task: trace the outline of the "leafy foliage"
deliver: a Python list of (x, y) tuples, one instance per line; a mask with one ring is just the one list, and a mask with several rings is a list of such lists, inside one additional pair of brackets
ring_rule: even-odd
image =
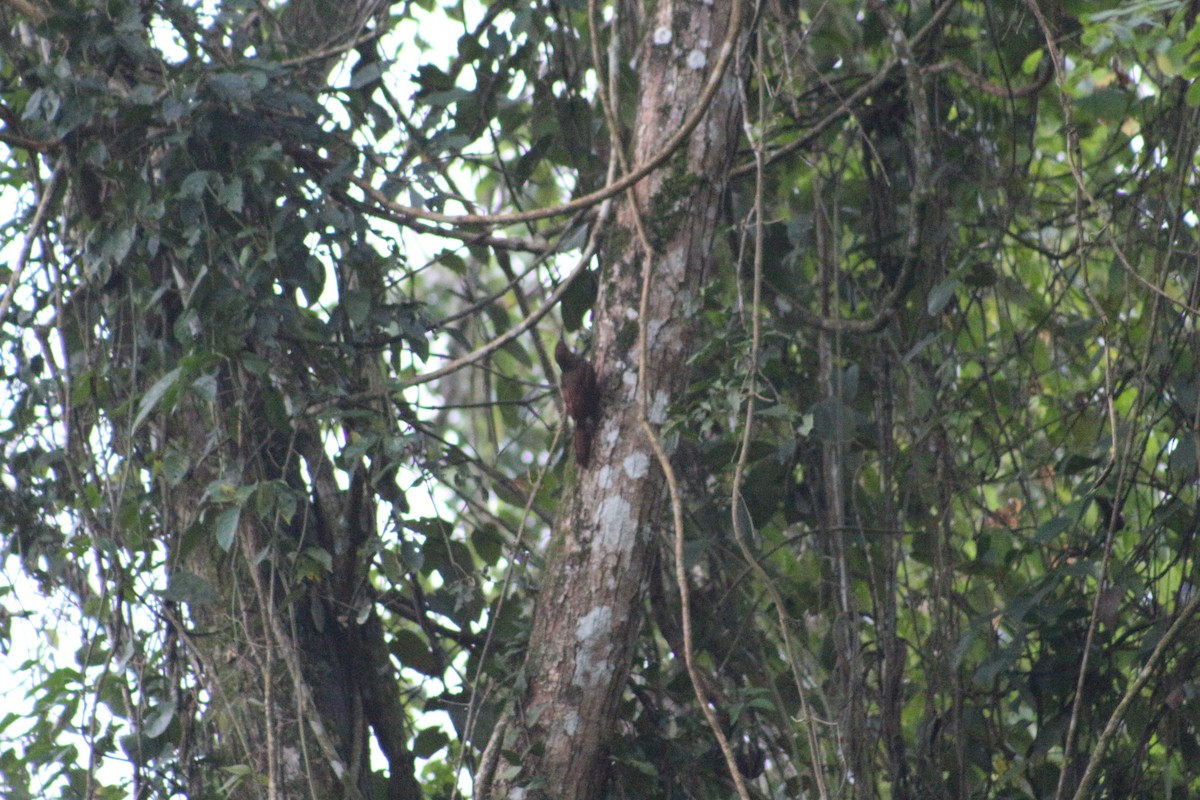
[[(14, 212), (0, 231), (9, 258), (0, 305), (0, 530), (12, 585), (0, 587), (0, 639), (27, 691), (22, 710), (0, 718), (0, 781), (6, 796), (263, 796), (274, 783), (366, 795), (449, 797), (480, 763), (500, 717), (520, 705), (531, 618), (559, 502), (575, 481), (553, 405), (555, 325), (532, 317), (558, 296), (564, 329), (578, 331), (610, 274), (587, 246), (600, 214), (527, 214), (603, 188), (625, 153), (635, 92), (653, 79), (630, 55), (595, 65), (592, 54), (654, 38), (627, 5), (597, 16), (581, 3), (346, 3), (345, 26), (311, 24), (315, 6), (60, 1), (36, 21), (0, 4), (0, 185)], [(1103, 797), (1147, 797), (1197, 792), (1195, 584), (1200, 409), (1196, 188), (1198, 35), (1194, 4), (1165, 0), (1119, 3), (765, 4), (736, 62), (748, 125), (721, 229), (720, 272), (707, 280), (688, 388), (666, 425), (684, 501), (695, 648), (723, 729), (756, 796), (1064, 797), (1095, 783)], [(604, 790), (612, 797), (704, 797), (729, 794), (729, 778), (684, 667), (678, 590), (666, 546), (645, 595), (647, 619), (618, 711)], [(522, 757), (500, 738), (502, 770)], [(33, 612), (45, 603), (62, 611), (59, 623)]]

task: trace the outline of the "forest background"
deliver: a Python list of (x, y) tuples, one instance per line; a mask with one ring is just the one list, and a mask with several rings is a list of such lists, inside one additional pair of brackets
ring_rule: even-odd
[[(0, 232), (0, 471), (0, 645), (24, 700), (0, 716), (0, 791), (8, 798), (906, 798), (1189, 797), (1199, 792), (1197, 526), (1200, 521), (1200, 246), (1196, 208), (1200, 43), (1196, 1), (500, 0), (489, 3), (364, 0), (3, 0), (0, 4), (0, 189), (13, 210)], [(595, 366), (595, 415), (568, 420), (553, 353), (560, 340)], [(593, 442), (586, 467), (569, 443), (580, 425)]]

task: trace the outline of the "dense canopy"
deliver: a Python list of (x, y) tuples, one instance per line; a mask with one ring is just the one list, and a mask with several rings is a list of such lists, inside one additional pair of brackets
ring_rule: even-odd
[(927, 798), (1172, 797), (1200, 793), (1198, 554), (1200, 454), (1200, 30), (1196, 0), (611, 0), (278, 0), (0, 0), (0, 651), (14, 703), (0, 714), (0, 793), (9, 798)]

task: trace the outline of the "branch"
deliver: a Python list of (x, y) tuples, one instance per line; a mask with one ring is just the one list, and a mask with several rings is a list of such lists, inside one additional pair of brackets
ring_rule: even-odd
[[(769, 574), (749, 548), (743, 525), (750, 515), (742, 516), (743, 501), (742, 488), (751, 447), (757, 389), (758, 361), (761, 348), (761, 292), (763, 283), (765, 182), (765, 146), (761, 135), (756, 139), (750, 125), (744, 121), (745, 132), (755, 157), (754, 251), (751, 314), (752, 341), (745, 389), (746, 408), (741, 441), (731, 489), (731, 518), (736, 542), (741, 554), (772, 598), (789, 668), (801, 704), (811, 766), (819, 797), (826, 800), (828, 793), (821, 764), (820, 749), (802, 677), (796, 667), (784, 602)], [(760, 116), (758, 130), (765, 131), (765, 81), (760, 78), (757, 104)], [(761, 35), (758, 39), (758, 58), (760, 66), (766, 55)], [(745, 93), (746, 81), (741, 81), (738, 86), (743, 95), (743, 107), (751, 108)]]
[[(1073, 800), (1084, 800), (1090, 787), (1095, 780), (1099, 765), (1104, 756), (1108, 745), (1117, 731), (1130, 705), (1152, 676), (1156, 673), (1168, 647), (1178, 639), (1187, 623), (1191, 620), (1200, 605), (1200, 591), (1193, 590), (1192, 596), (1181, 611), (1175, 621), (1159, 641), (1151, 655), (1112, 713), (1093, 749), (1080, 784), (1073, 796)], [(1062, 774), (1066, 775), (1068, 762), (1064, 761)]]
[(1019, 99), (1034, 95), (1041, 91), (1049, 82), (1053, 74), (1053, 70), (1042, 70), (1034, 82), (1025, 86), (1010, 88), (999, 86), (988, 81), (982, 76), (976, 73), (957, 60), (949, 59), (923, 69), (926, 74), (936, 74), (947, 71), (954, 72), (975, 88), (988, 95), (1004, 99)]
[(458, 215), (438, 213), (396, 203), (370, 184), (365, 178), (351, 176), (350, 181), (380, 207), (406, 218), (457, 226), (500, 226), (534, 221), (576, 212), (606, 201), (632, 187), (663, 164), (685, 143), (704, 117), (721, 84), (735, 51), (735, 44), (743, 12), (744, 0), (734, 0), (730, 15), (730, 26), (718, 57), (694, 110), (657, 153), (622, 178), (598, 190), (561, 205), (509, 214), (464, 214)]
[(586, 267), (598, 248), (599, 232), (603, 227), (611, 207), (606, 199), (599, 214), (601, 218), (593, 228), (586, 247), (573, 271), (562, 281), (544, 304), (537, 310), (523, 319), (517, 325), (468, 354), (430, 372), (414, 376), (402, 382), (401, 388), (406, 388), (430, 382), (453, 372), (488, 355), (531, 328), (552, 310), (574, 281)]
[(380, 596), (379, 601), (390, 613), (419, 624), (427, 635), (432, 633), (442, 638), (448, 639), (463, 647), (474, 648), (484, 643), (486, 636), (465, 630), (457, 630), (446, 626), (430, 618), (427, 613), (397, 590), (391, 589)]
[(12, 303), (16, 287), (28, 263), (34, 241), (38, 236), (45, 221), (51, 198), (55, 193), (65, 164), (65, 155), (60, 157), (54, 168), (50, 183), (43, 191), (33, 219), (26, 234), (21, 250), (13, 267), (5, 295), (0, 300), (0, 325), (2, 325)]
[[(814, 124), (804, 136), (784, 146), (767, 156), (763, 166), (768, 166), (809, 145), (834, 123), (850, 113), (851, 109), (885, 82), (891, 72), (900, 62), (893, 55), (873, 77), (840, 103), (838, 107)], [(910, 46), (914, 46), (923, 40), (957, 4), (951, 2), (947, 2), (940, 6), (930, 19), (909, 41)], [(757, 171), (756, 161), (750, 161), (732, 170), (731, 177), (740, 177)]]
[(13, 8), (19, 13), (23, 15), (35, 24), (39, 24), (45, 21), (47, 17), (46, 11), (42, 8), (40, 3), (34, 2), (34, 0), (0, 0)]
[[(331, 187), (328, 192), (334, 199), (359, 213), (405, 226), (416, 232), (444, 238), (458, 239), (469, 245), (484, 245), (497, 249), (516, 250), (543, 254), (549, 252), (554, 248), (542, 237), (525, 239), (508, 236), (501, 237), (479, 231), (439, 228), (348, 195), (344, 189)], [(297, 164), (319, 177), (323, 178), (337, 166), (334, 161), (298, 145), (284, 142), (283, 151), (295, 160)]]
[[(642, 283), (638, 314), (638, 356), (637, 420), (649, 443), (666, 481), (672, 514), (675, 578), (680, 597), (684, 663), (698, 704), (719, 746), (740, 800), (750, 800), (750, 796), (729, 741), (717, 718), (705, 689), (706, 681), (701, 677), (694, 655), (690, 599), (684, 555), (684, 522), (681, 497), (674, 469), (649, 419), (649, 384), (647, 376), (649, 300), (654, 251), (650, 245), (636, 200), (632, 195), (628, 201), (642, 249)], [(742, 1), (738, 0), (731, 14), (725, 43), (736, 40), (741, 24)], [(727, 52), (722, 52), (722, 59), (726, 60)]]
[[(60, 146), (61, 140), (39, 140), (18, 134), (0, 130), (0, 141), (14, 148), (19, 148), (39, 153), (48, 153)], [(0, 117), (5, 116), (0, 113)]]
[[(862, 96), (865, 89), (880, 84), (895, 64), (904, 66), (914, 122), (914, 176), (910, 193), (910, 217), (905, 239), (905, 257), (901, 271), (882, 303), (882, 308), (868, 320), (848, 320), (824, 317), (801, 308), (797, 311), (803, 323), (826, 332), (866, 334), (879, 332), (898, 311), (899, 303), (907, 293), (909, 281), (918, 258), (921, 230), (921, 208), (930, 190), (932, 167), (932, 154), (928, 145), (933, 136), (922, 72), (912, 47), (919, 38), (925, 35), (951, 4), (944, 5), (930, 22), (911, 40), (904, 36), (902, 28), (886, 7), (877, 1), (874, 6), (888, 32), (894, 51), (893, 57), (881, 72), (844, 102), (834, 114), (840, 115), (848, 110), (854, 99)], [(767, 162), (779, 155), (779, 150)]]

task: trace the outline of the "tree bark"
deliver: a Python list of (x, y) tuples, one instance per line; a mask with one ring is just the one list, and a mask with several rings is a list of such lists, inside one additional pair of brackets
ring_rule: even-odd
[[(419, 798), (402, 706), (380, 622), (374, 612), (356, 621), (352, 612), (362, 607), (367, 563), (360, 550), (373, 529), (376, 514), (358, 473), (348, 489), (339, 488), (318, 427), (309, 419), (271, 420), (267, 395), (303, 396), (308, 369), (320, 356), (301, 348), (282, 353), (272, 337), (248, 332), (244, 351), (280, 366), (270, 375), (254, 374), (230, 356), (215, 372), (218, 389), (212, 402), (183, 398), (170, 414), (148, 416), (144, 425), (113, 415), (113, 440), (123, 455), (179, 452), (190, 458), (186, 475), (174, 482), (158, 479), (161, 525), (155, 534), (168, 554), (171, 572), (198, 576), (221, 597), (218, 603), (168, 603), (169, 635), (184, 643), (182, 650), (202, 664), (200, 687), (212, 698), (204, 712), (190, 695), (195, 689), (174, 687), (183, 724), (195, 732), (179, 750), (189, 794), (201, 794), (222, 783), (229, 797), (372, 797), (368, 733), (372, 727), (391, 768), (386, 790), (389, 800)], [(114, 391), (127, 391), (134, 409), (157, 375), (142, 365), (140, 347), (178, 359), (182, 351), (172, 332), (182, 309), (180, 276), (189, 276), (192, 266), (165, 246), (148, 269), (163, 299), (144, 310), (135, 302), (98, 302), (89, 289), (74, 291), (61, 324), (69, 339), (87, 343), (80, 353), (68, 351), (68, 373), (79, 373), (97, 363), (142, 377)], [(290, 76), (298, 91), (316, 98), (325, 87), (327, 72), (345, 48), (387, 4), (381, 0), (292, 0), (278, 11), (289, 49), (310, 59)], [(233, 493), (248, 487), (274, 487), (297, 502), (294, 514), (264, 518), (246, 504), (231, 540), (220, 547), (207, 532), (215, 513), (213, 487), (225, 483)], [(70, 186), (63, 228), (70, 231), (83, 213), (91, 226), (129, 220), (103, 196), (85, 197), (100, 184), (79, 180)], [(153, 190), (168, 193), (181, 176), (172, 171), (176, 162), (161, 150), (126, 151), (110, 146), (113, 163), (126, 159), (132, 172), (161, 175)], [(288, 558), (306, 546), (330, 553), (331, 566), (326, 580), (303, 583), (289, 573)], [(211, 236), (244, 234), (246, 222), (261, 223), (271, 212), (248, 201), (239, 218), (213, 217)], [(87, 444), (96, 420), (76, 417), (68, 443), (79, 464), (89, 462)], [(216, 171), (230, 168), (231, 158), (202, 163), (207, 154), (195, 147), (189, 156)], [(133, 291), (134, 279), (123, 276), (104, 291)], [(249, 301), (270, 305), (272, 297), (245, 288)], [(245, 778), (235, 785), (221, 767), (244, 769)], [(108, 80), (120, 84), (122, 62), (116, 58)], [(125, 141), (114, 122), (108, 140)], [(365, 368), (356, 375), (364, 384), (370, 379)], [(103, 520), (94, 534), (108, 534)], [(145, 791), (135, 776), (135, 794)]]
[[(712, 251), (718, 214), (733, 159), (740, 123), (740, 104), (734, 79), (727, 74), (705, 117), (685, 146), (660, 170), (638, 184), (619, 210), (602, 255), (604, 275), (593, 318), (601, 401), (600, 421), (592, 447), (591, 464), (564, 500), (545, 571), (525, 665), (526, 695), (508, 732), (520, 754), (520, 769), (501, 768), (494, 782), (476, 788), (482, 797), (507, 798), (523, 787), (527, 797), (585, 800), (598, 796), (607, 774), (605, 753), (639, 629), (655, 535), (666, 507), (663, 477), (639, 421), (639, 310), (645, 268), (652, 269), (646, 310), (647, 416), (659, 428), (688, 382), (687, 361), (696, 350), (696, 316), (703, 303), (702, 291), (714, 265)], [(646, 27), (637, 66), (642, 78), (632, 146), (632, 163), (641, 163), (657, 153), (695, 107), (726, 33), (730, 14), (724, 3), (661, 2)], [(644, 253), (637, 230), (640, 214), (652, 253)]]

